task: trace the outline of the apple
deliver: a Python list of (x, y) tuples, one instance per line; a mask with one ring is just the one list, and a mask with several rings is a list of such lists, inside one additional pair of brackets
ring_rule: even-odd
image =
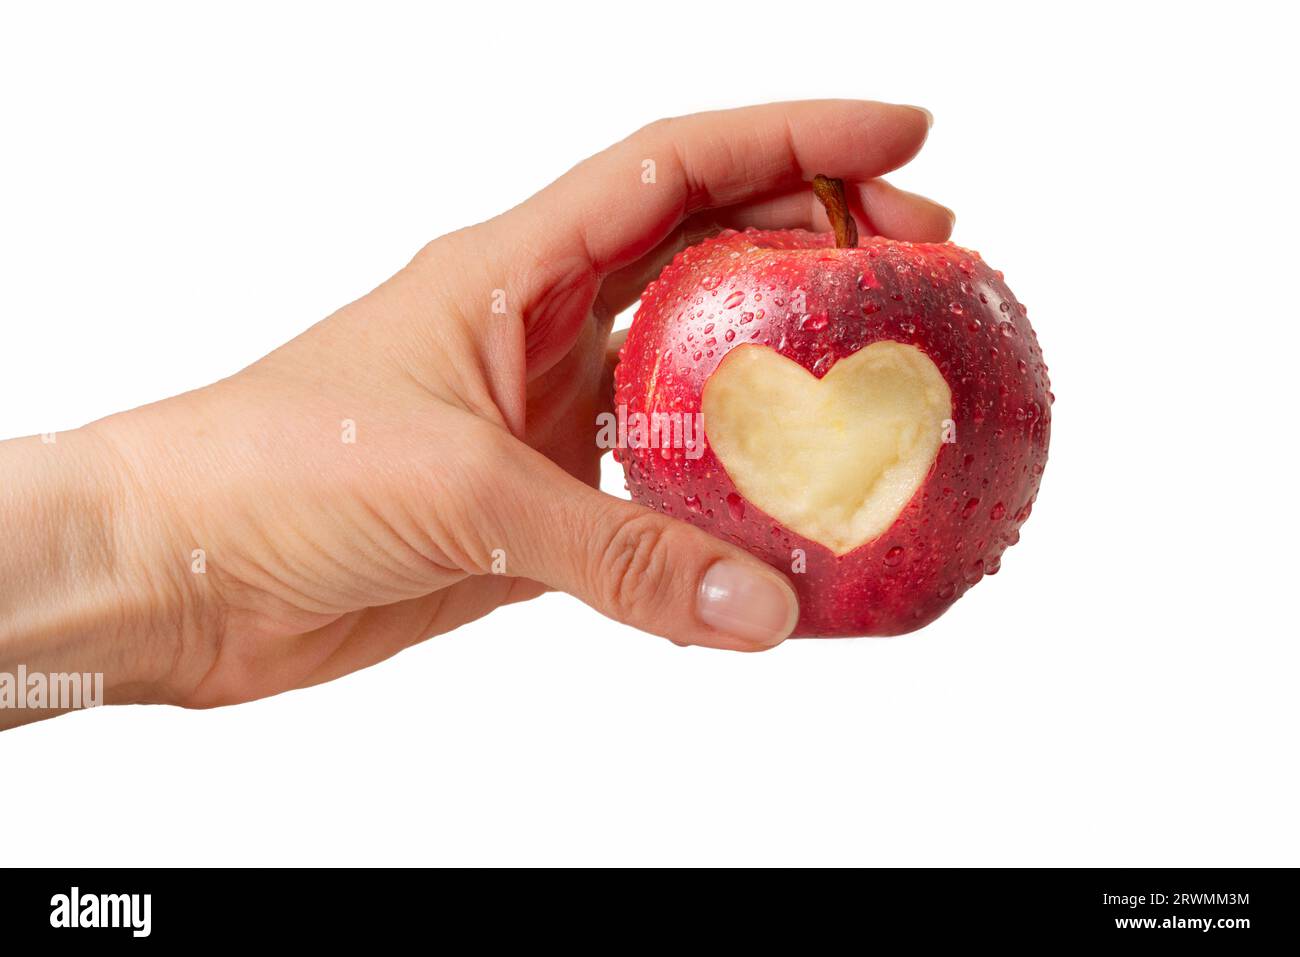
[(801, 599), (796, 636), (898, 635), (935, 620), (972, 585), (999, 570), (1003, 551), (1017, 541), (1037, 495), (1048, 449), (1052, 395), (1041, 351), (1023, 306), (977, 253), (950, 244), (911, 243), (873, 237), (860, 240), (840, 182), (819, 176), (813, 184), (835, 230), (834, 235), (799, 230), (728, 230), (680, 252), (644, 292), (615, 372), (615, 400), (620, 420), (634, 424), (615, 452), (635, 501), (680, 518), (744, 548), (787, 574)]

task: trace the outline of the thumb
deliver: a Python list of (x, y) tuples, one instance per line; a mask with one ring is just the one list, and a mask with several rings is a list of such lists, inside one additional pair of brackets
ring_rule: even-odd
[(679, 643), (746, 651), (773, 647), (791, 634), (799, 615), (796, 593), (784, 576), (749, 554), (688, 524), (603, 493), (575, 479), (544, 456), (521, 443), (509, 465), (497, 473), (505, 487), (497, 487), (487, 512), (495, 517), (493, 532), (504, 546), (509, 574), (533, 579), (573, 595), (613, 619)]

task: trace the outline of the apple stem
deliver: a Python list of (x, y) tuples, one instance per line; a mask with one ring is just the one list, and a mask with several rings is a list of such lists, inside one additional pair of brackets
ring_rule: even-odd
[(858, 246), (858, 234), (857, 225), (849, 209), (843, 179), (829, 177), (817, 173), (812, 182), (814, 193), (823, 206), (834, 231), (837, 248), (849, 248)]

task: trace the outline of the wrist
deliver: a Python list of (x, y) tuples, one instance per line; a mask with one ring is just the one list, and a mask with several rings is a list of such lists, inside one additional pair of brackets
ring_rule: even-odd
[[(130, 478), (109, 444), (90, 427), (49, 436), (21, 438), (0, 443), (0, 474), (5, 475), (5, 490), (0, 499), (0, 523), (7, 539), (0, 553), (0, 673), (61, 674), (102, 675), (103, 703), (161, 700), (184, 615), (177, 589), (164, 587), (156, 520), (141, 509)], [(53, 714), (54, 710), (17, 716), (0, 711), (0, 727)]]

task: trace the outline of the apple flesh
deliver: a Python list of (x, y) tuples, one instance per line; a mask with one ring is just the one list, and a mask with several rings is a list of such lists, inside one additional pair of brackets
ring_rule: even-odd
[(975, 582), (999, 570), (1003, 550), (1017, 541), (1036, 497), (1047, 454), (1052, 400), (1045, 363), (1024, 308), (978, 254), (950, 244), (917, 244), (849, 235), (833, 213), (839, 238), (798, 230), (726, 232), (683, 251), (644, 292), (615, 374), (615, 398), (621, 416), (702, 416), (703, 449), (634, 443), (616, 451), (634, 500), (699, 526), (752, 552), (788, 575), (801, 600), (796, 636), (895, 635), (917, 629), (938, 617)]
[(951, 407), (951, 391), (934, 363), (914, 346), (880, 340), (837, 362), (822, 379), (767, 346), (745, 344), (730, 350), (703, 388), (702, 409), (708, 440), (740, 495), (803, 537), (823, 543), (837, 555), (845, 555), (887, 531), (922, 482), (936, 456)]

